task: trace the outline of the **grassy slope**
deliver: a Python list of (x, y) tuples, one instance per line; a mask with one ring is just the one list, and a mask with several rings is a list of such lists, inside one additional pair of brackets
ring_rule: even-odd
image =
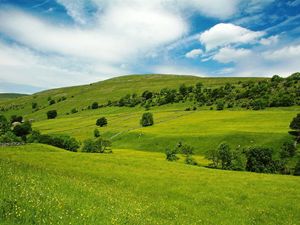
[(19, 97), (27, 96), (26, 94), (12, 93), (0, 93), (0, 102), (5, 101), (11, 100)]
[(299, 224), (300, 218), (300, 181), (298, 177), (215, 170), (185, 165), (181, 163), (172, 163), (165, 161), (164, 156), (160, 153), (139, 152), (128, 150), (115, 150), (113, 154), (93, 154), (73, 153), (42, 145), (28, 145), (19, 147), (0, 148), (0, 223), (5, 224), (138, 224), (253, 224), (277, 224)]
[[(278, 148), (284, 139), (290, 138), (287, 133), (289, 123), (299, 110), (299, 107), (284, 108), (260, 111), (225, 110), (221, 112), (207, 110), (205, 107), (195, 112), (185, 112), (184, 110), (190, 103), (171, 104), (150, 109), (154, 113), (155, 123), (154, 127), (141, 128), (139, 124), (140, 117), (144, 111), (142, 107), (130, 108), (111, 107), (94, 110), (80, 111), (97, 100), (101, 105), (109, 100), (115, 100), (129, 93), (140, 93), (146, 89), (157, 91), (164, 87), (176, 88), (181, 84), (194, 84), (200, 81), (206, 86), (213, 87), (228, 83), (237, 84), (240, 80), (244, 81), (248, 80), (267, 79), (265, 78), (201, 78), (192, 76), (158, 75), (134, 75), (116, 78), (88, 85), (51, 90), (38, 93), (32, 96), (23, 97), (5, 103), (5, 105), (14, 104), (24, 104), (24, 109), (7, 111), (6, 115), (16, 114), (35, 119), (34, 127), (45, 133), (66, 133), (74, 136), (80, 140), (92, 137), (96, 119), (102, 116), (107, 116), (109, 123), (108, 127), (99, 129), (104, 136), (112, 139), (115, 148), (126, 148), (156, 151), (164, 151), (166, 147), (174, 146), (179, 141), (183, 141), (194, 146), (197, 153), (202, 153), (207, 150), (216, 147), (221, 141), (226, 141), (234, 147), (252, 145), (266, 145)], [(49, 106), (46, 100), (50, 95), (54, 100), (65, 95), (68, 100)], [(54, 120), (46, 120), (46, 112), (51, 109), (57, 109), (59, 116)], [(32, 101), (45, 108), (33, 113), (31, 107)], [(73, 107), (80, 110), (78, 114), (66, 115)]]

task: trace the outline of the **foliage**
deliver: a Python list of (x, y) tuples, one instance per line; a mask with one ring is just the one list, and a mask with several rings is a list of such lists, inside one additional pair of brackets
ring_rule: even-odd
[(9, 131), (6, 132), (6, 133), (0, 136), (0, 143), (7, 143), (22, 142), (22, 139), (21, 138), (16, 136), (13, 132)]
[(36, 102), (32, 102), (32, 109), (37, 109), (38, 107), (38, 103)]
[(93, 102), (91, 106), (91, 109), (98, 109), (99, 107), (99, 106), (98, 102)]
[(296, 155), (296, 149), (297, 151), (296, 147), (293, 142), (289, 141), (285, 141), (281, 147), (280, 156), (283, 159), (293, 157)]
[(53, 99), (52, 99), (50, 100), (49, 101), (49, 105), (52, 105), (56, 103), (57, 102)]
[(0, 135), (4, 134), (5, 133), (9, 130), (10, 130), (10, 126), (9, 122), (4, 115), (0, 115)]
[(148, 126), (152, 126), (154, 124), (153, 115), (152, 113), (148, 112), (147, 112), (143, 114), (141, 120), (140, 119), (140, 124), (144, 127)]
[(94, 130), (94, 137), (98, 138), (99, 136), (100, 138), (100, 132), (97, 128), (95, 129)]
[(47, 118), (49, 119), (53, 119), (57, 117), (57, 111), (55, 110), (49, 110), (47, 113)]
[(296, 176), (300, 176), (300, 160), (299, 158), (295, 167), (294, 174)]
[(10, 121), (12, 123), (16, 122), (20, 122), (20, 124), (23, 120), (23, 117), (22, 116), (12, 115)]
[(178, 149), (171, 149), (167, 148), (165, 152), (166, 156), (166, 160), (171, 161), (177, 161), (179, 159), (176, 154), (178, 153), (177, 150)]
[(229, 145), (225, 143), (221, 143), (218, 148), (219, 157), (221, 164), (222, 169), (230, 169), (232, 164), (232, 154)]
[(74, 107), (71, 111), (72, 114), (74, 114), (78, 112), (79, 111), (75, 108)]
[(21, 137), (25, 140), (27, 135), (31, 133), (32, 129), (31, 123), (28, 121), (24, 121), (26, 122), (17, 125), (13, 128), (13, 132), (16, 136)]
[(111, 145), (111, 141), (102, 138), (98, 138), (94, 140), (92, 139), (88, 139), (83, 142), (82, 152), (93, 153), (104, 153), (109, 150), (110, 154), (111, 152), (111, 148), (110, 150)]
[(98, 119), (97, 118), (96, 125), (102, 127), (107, 125), (107, 123), (108, 123), (106, 118), (104, 117), (102, 117)]
[(296, 136), (296, 142), (300, 142), (300, 113), (295, 117), (294, 117), (290, 124), (290, 128), (294, 131), (290, 131), (289, 133), (294, 136)]
[(246, 169), (248, 171), (262, 173), (274, 173), (276, 170), (272, 156), (273, 152), (273, 150), (269, 148), (261, 147), (251, 147), (247, 150), (246, 154), (247, 158)]

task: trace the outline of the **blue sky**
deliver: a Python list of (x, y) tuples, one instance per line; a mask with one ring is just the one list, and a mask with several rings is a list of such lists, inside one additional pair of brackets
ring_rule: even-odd
[(44, 89), (90, 83), (121, 75), (153, 73), (180, 74), (207, 76), (271, 76), (275, 74), (286, 76), (300, 70), (300, 0), (164, 0), (85, 0), (37, 0), (33, 1), (17, 0), (0, 0), (0, 92), (19, 92), (32, 93)]

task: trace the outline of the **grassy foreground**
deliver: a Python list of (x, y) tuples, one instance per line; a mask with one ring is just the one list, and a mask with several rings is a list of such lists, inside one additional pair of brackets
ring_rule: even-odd
[(232, 225), (251, 224), (300, 224), (300, 181), (299, 177), (224, 171), (186, 165), (182, 163), (171, 163), (166, 161), (162, 153), (141, 152), (130, 150), (114, 150), (114, 154), (94, 154), (74, 153), (43, 145), (34, 144), (25, 146), (0, 148), (0, 224), (7, 224), (228, 224)]

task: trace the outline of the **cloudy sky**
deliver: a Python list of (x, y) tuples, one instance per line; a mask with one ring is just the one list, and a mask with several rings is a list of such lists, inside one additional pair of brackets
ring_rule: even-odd
[(17, 92), (32, 93), (43, 89), (89, 83), (125, 74), (161, 73), (170, 74), (188, 74), (204, 76), (271, 76), (275, 74), (286, 76), (296, 71), (300, 71), (300, 0), (148, 0), (26, 0), (0, 0), (0, 92)]

